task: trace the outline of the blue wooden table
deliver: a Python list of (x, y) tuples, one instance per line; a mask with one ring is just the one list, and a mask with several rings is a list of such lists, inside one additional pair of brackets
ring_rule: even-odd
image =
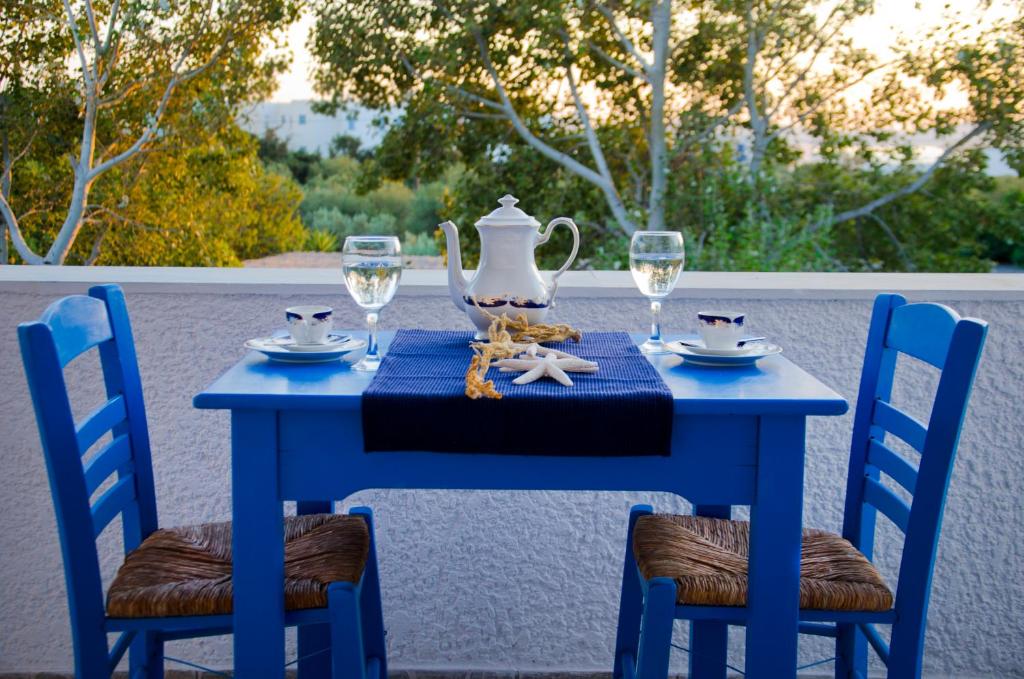
[[(750, 505), (752, 522), (746, 656), (747, 676), (754, 679), (794, 677), (797, 658), (797, 615), (806, 416), (843, 414), (849, 405), (839, 395), (782, 356), (767, 357), (755, 367), (719, 369), (685, 366), (673, 355), (651, 358), (674, 395), (672, 455), (644, 457), (533, 456), (435, 453), (421, 451), (364, 453), (361, 426), (361, 396), (373, 375), (350, 371), (347, 364), (281, 365), (270, 363), (261, 354), (249, 353), (193, 400), (197, 408), (231, 410), (235, 607), (234, 645), (236, 677), (280, 677), (284, 671), (282, 501), (299, 501), (299, 511), (329, 511), (329, 502), (372, 488), (651, 491), (672, 492), (692, 502), (702, 514), (727, 515), (731, 505)], [(723, 628), (696, 621), (695, 634), (709, 664), (715, 664), (724, 651)], [(323, 641), (314, 629), (299, 640), (301, 655)], [(699, 675), (706, 670), (699, 658), (693, 667)], [(382, 333), (381, 345), (385, 350), (392, 335)]]

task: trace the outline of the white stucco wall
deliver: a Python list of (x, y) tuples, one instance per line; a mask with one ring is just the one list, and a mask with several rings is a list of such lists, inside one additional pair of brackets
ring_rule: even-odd
[[(15, 324), (33, 319), (57, 296), (89, 287), (82, 279), (125, 281), (147, 399), (161, 524), (170, 525), (228, 519), (230, 513), (229, 430), (227, 413), (193, 410), (190, 398), (242, 355), (242, 341), (278, 328), (283, 307), (301, 301), (334, 305), (342, 327), (361, 327), (361, 317), (333, 272), (253, 272), (22, 271), (0, 266), (0, 626), (0, 672), (70, 670), (70, 646), (61, 562), (48, 486), (17, 347)], [(952, 482), (933, 593), (925, 665), (929, 677), (1024, 677), (1024, 451), (1024, 363), (1024, 280), (1011, 277), (874, 277), (687, 274), (664, 310), (667, 333), (688, 331), (698, 306), (742, 306), (755, 329), (783, 345), (786, 355), (854, 402), (872, 296), (879, 289), (910, 289), (912, 298), (951, 302), (960, 312), (989, 320), (991, 329)], [(396, 669), (608, 670), (612, 652), (626, 514), (630, 504), (645, 500), (661, 510), (686, 510), (685, 502), (659, 494), (623, 493), (377, 491), (360, 494), (352, 502), (371, 504), (377, 515), (390, 660)], [(808, 430), (805, 524), (836, 530), (840, 527), (851, 416), (811, 419)], [(648, 321), (645, 303), (622, 277), (581, 274), (565, 283), (556, 318), (586, 329), (644, 329)], [(468, 327), (433, 274), (415, 272), (382, 319), (383, 327)], [(219, 638), (173, 645), (170, 654), (230, 668), (230, 641)], [(100, 397), (93, 364), (68, 369), (75, 401), (83, 410)], [(900, 365), (909, 380), (899, 388), (896, 401), (909, 405), (930, 397), (935, 384), (922, 370)], [(895, 581), (894, 535), (885, 533), (879, 548), (881, 563)], [(111, 573), (119, 560), (116, 534), (104, 545), (103, 566)], [(801, 644), (806, 661), (830, 655), (827, 646), (813, 640)], [(735, 635), (734, 662), (742, 663), (741, 635)]]

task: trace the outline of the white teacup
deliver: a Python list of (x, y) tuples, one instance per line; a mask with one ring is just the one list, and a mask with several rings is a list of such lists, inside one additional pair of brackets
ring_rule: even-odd
[(735, 349), (744, 334), (744, 328), (745, 314), (741, 312), (712, 310), (698, 312), (698, 329), (706, 347), (710, 349)]
[(333, 309), (327, 306), (315, 305), (302, 305), (290, 307), (285, 310), (287, 323), (289, 332), (296, 344), (307, 345), (323, 344), (327, 341), (333, 322), (332, 317)]

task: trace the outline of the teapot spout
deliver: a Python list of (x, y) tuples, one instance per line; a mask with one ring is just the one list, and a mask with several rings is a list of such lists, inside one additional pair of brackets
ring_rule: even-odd
[(468, 283), (463, 272), (460, 246), (457, 227), (452, 221), (446, 221), (439, 225), (445, 235), (446, 241), (448, 281), (450, 295), (453, 302), (460, 311), (465, 311), (465, 303), (464, 299)]

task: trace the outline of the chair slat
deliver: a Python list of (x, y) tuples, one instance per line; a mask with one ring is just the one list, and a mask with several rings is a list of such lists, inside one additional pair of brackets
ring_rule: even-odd
[(952, 309), (943, 305), (931, 303), (917, 303), (900, 306), (892, 311), (889, 327), (886, 338), (886, 346), (926, 362), (939, 369), (944, 367), (952, 336), (959, 317)]
[(883, 400), (876, 400), (875, 405), (873, 423), (900, 438), (912, 447), (919, 453), (923, 452), (927, 433), (927, 429), (925, 425), (916, 419)]
[(875, 627), (871, 624), (863, 623), (858, 626), (885, 665), (889, 664), (890, 647), (881, 636)]
[(875, 479), (865, 478), (864, 495), (864, 501), (873, 506), (887, 516), (902, 531), (906, 533), (909, 525), (910, 507), (891, 490)]
[(89, 296), (75, 295), (56, 301), (45, 310), (40, 320), (49, 326), (57, 349), (60, 364), (63, 368), (72, 360), (87, 350), (113, 337), (106, 306), (102, 301)]
[(107, 444), (85, 465), (84, 469), (87, 491), (90, 496), (110, 475), (114, 473), (124, 465), (132, 462), (130, 441), (127, 434), (121, 434)]
[(92, 505), (91, 512), (94, 528), (94, 537), (98, 537), (112, 520), (122, 511), (126, 509), (135, 498), (135, 474), (125, 474)]
[(133, 630), (121, 632), (111, 649), (108, 655), (110, 661), (108, 665), (111, 676), (116, 672), (117, 666), (122, 658), (129, 649), (132, 642), (138, 633)]
[(916, 488), (918, 475), (916, 469), (908, 462), (880, 441), (872, 439), (869, 444), (867, 461), (892, 478), (910, 493), (914, 493)]
[(99, 438), (119, 424), (126, 420), (127, 415), (123, 395), (117, 395), (95, 410), (77, 426), (76, 433), (80, 454), (84, 454)]

